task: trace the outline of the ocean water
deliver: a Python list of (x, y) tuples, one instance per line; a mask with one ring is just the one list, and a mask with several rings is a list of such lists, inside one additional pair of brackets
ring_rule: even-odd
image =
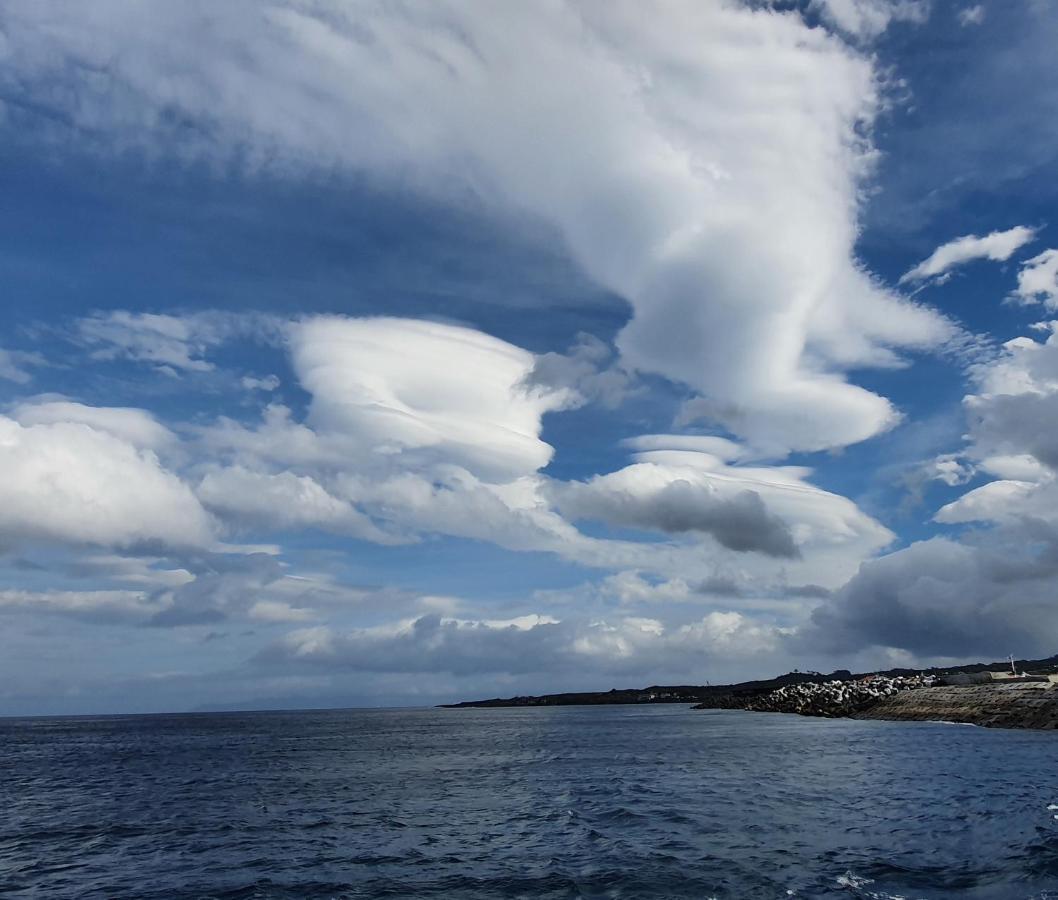
[(860, 722), (729, 711), (695, 712), (684, 706), (244, 713), (0, 720), (0, 897), (7, 898), (335, 898), (398, 897), (489, 898), (659, 897), (717, 898), (1058, 898), (1058, 735), (925, 723)]

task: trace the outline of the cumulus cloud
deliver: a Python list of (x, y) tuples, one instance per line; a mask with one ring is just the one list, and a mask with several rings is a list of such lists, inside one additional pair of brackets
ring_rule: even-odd
[(62, 423), (83, 424), (95, 430), (107, 433), (138, 448), (157, 450), (170, 446), (176, 439), (174, 434), (147, 411), (134, 408), (95, 407), (64, 399), (39, 398), (16, 405), (10, 415), (24, 426), (47, 425)]
[(80, 421), (53, 421), (24, 425), (11, 418), (0, 416), (0, 468), (5, 473), (0, 482), (0, 538), (15, 543), (37, 540), (130, 547), (156, 542), (177, 546), (205, 546), (214, 541), (211, 519), (185, 484), (162, 466), (152, 450), (138, 447), (114, 433), (113, 429), (153, 435), (146, 419), (121, 415), (123, 411), (105, 410), (95, 411), (74, 410), (76, 417), (106, 421), (111, 431)]
[(287, 471), (272, 474), (254, 471), (237, 466), (210, 469), (196, 488), (196, 495), (205, 506), (227, 520), (271, 530), (301, 529), (312, 527), (382, 543), (392, 543), (396, 539), (385, 534), (349, 502), (335, 497), (311, 477)]
[(694, 622), (671, 628), (652, 618), (620, 617), (611, 621), (559, 620), (549, 616), (529, 615), (506, 621), (457, 619), (432, 615), (371, 628), (340, 631), (324, 626), (295, 631), (260, 653), (258, 664), (276, 666), (291, 665), (338, 670), (382, 672), (431, 672), (467, 675), (482, 673), (524, 674), (559, 671), (628, 674), (693, 667), (717, 658), (767, 652), (775, 648), (782, 633), (779, 629), (752, 622), (737, 612), (713, 612)]
[(930, 8), (929, 0), (811, 0), (808, 7), (818, 12), (828, 23), (849, 35), (863, 39), (876, 38), (894, 22), (905, 22), (920, 24), (928, 19)]
[(901, 276), (900, 283), (917, 282), (947, 274), (953, 269), (975, 259), (987, 259), (995, 261), (1006, 261), (1020, 248), (1034, 239), (1035, 229), (1024, 226), (1017, 226), (1004, 231), (996, 231), (982, 237), (971, 235), (962, 236), (940, 246), (927, 258)]
[(964, 398), (970, 429), (971, 453), (987, 466), (988, 460), (998, 458), (1007, 460), (1029, 454), (1037, 463), (1058, 470), (1058, 323), (1050, 322), (1041, 325), (1048, 333), (1043, 342), (1024, 336), (1007, 342), (998, 358), (977, 367), (972, 372), (975, 391)]
[(753, 550), (775, 557), (797, 557), (807, 550), (814, 554), (843, 545), (849, 550), (869, 555), (892, 541), (892, 533), (856, 508), (849, 500), (811, 486), (805, 479), (811, 472), (805, 468), (728, 465), (721, 457), (696, 446), (730, 454), (738, 453), (728, 441), (714, 438), (684, 438), (652, 435), (631, 443), (652, 448), (635, 454), (636, 463), (616, 472), (595, 477), (585, 482), (550, 487), (558, 509), (572, 518), (596, 518), (617, 525), (673, 532), (702, 531), (714, 537), (721, 545), (733, 550)]
[(1056, 566), (1054, 531), (1047, 535), (1047, 550), (1038, 556), (1016, 540), (988, 548), (936, 538), (864, 564), (860, 572), (837, 594), (813, 613), (813, 626), (801, 636), (816, 646), (847, 654), (869, 646), (899, 648), (920, 656), (1000, 658), (1012, 652), (1019, 656), (1050, 655), (1058, 644), (1058, 623), (1053, 613)]
[[(576, 4), (524, 5), (490, 16), (457, 2), (433, 4), (428, 13), (384, 4), (261, 5), (235, 2), (220, 8), (111, 0), (87, 13), (48, 1), (6, 9), (7, 88), (42, 102), (106, 146), (166, 148), (284, 166), (365, 171), (440, 194), (469, 188), (484, 200), (541, 218), (558, 231), (585, 273), (631, 302), (633, 317), (616, 341), (625, 367), (663, 375), (703, 395), (698, 411), (770, 452), (843, 446), (875, 435), (897, 420), (887, 400), (845, 380), (848, 368), (893, 363), (893, 348), (930, 348), (952, 337), (955, 328), (937, 314), (887, 293), (854, 260), (858, 199), (874, 153), (866, 135), (880, 103), (872, 60), (794, 12), (729, 4), (672, 3), (656, 9), (629, 2), (587, 8)], [(202, 339), (179, 332), (165, 319), (90, 320), (86, 333), (104, 355), (118, 353), (178, 370), (206, 369)], [(818, 7), (829, 20), (858, 35), (875, 33), (892, 19), (920, 19), (926, 7), (910, 0), (829, 0)], [(203, 125), (173, 133), (165, 123), (178, 119)], [(60, 75), (66, 82), (61, 93), (42, 89)]]
[(972, 369), (975, 392), (963, 400), (969, 420), (968, 444), (962, 455), (968, 462), (946, 470), (954, 487), (980, 475), (994, 476), (941, 507), (934, 517), (938, 523), (962, 529), (955, 537), (933, 539), (863, 564), (858, 574), (820, 606), (802, 637), (815, 646), (852, 652), (865, 646), (895, 648), (917, 656), (986, 657), (1050, 655), (1058, 642), (1058, 630), (1054, 626), (1054, 598), (1058, 585), (1058, 399), (1058, 341), (1055, 323), (1046, 323), (1047, 338), (1041, 342), (1024, 336), (1007, 343), (998, 357)]
[(754, 551), (777, 557), (793, 557), (798, 554), (789, 526), (768, 511), (758, 492), (743, 489), (730, 496), (723, 496), (711, 483), (699, 481), (695, 483), (678, 477), (670, 481), (668, 472), (659, 472), (647, 463), (609, 475), (599, 476), (586, 483), (572, 484), (559, 492), (559, 507), (564, 514), (574, 519), (595, 519), (620, 527), (642, 528), (670, 533), (701, 532), (711, 535), (723, 546), (736, 551)]
[(550, 352), (536, 356), (534, 367), (527, 379), (529, 383), (556, 390), (564, 390), (570, 393), (569, 406), (595, 402), (609, 409), (617, 408), (633, 390), (631, 376), (619, 367), (612, 364), (612, 349), (598, 338), (582, 333), (573, 347), (565, 354)]
[(956, 500), (945, 505), (935, 514), (935, 520), (942, 523), (951, 524), (981, 521), (999, 521), (1007, 517), (1023, 516), (1026, 511), (1025, 502), (1037, 494), (1035, 483), (1013, 480), (997, 480), (969, 491)]
[(1049, 249), (1026, 261), (1019, 272), (1017, 287), (1014, 293), (1014, 298), (1024, 304), (1041, 303), (1049, 310), (1058, 309), (1058, 249)]

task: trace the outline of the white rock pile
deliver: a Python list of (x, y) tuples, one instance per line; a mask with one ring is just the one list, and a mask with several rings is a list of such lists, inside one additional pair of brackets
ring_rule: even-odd
[(786, 686), (766, 694), (755, 697), (744, 704), (743, 708), (750, 711), (795, 713), (800, 715), (826, 717), (846, 717), (862, 711), (899, 692), (933, 685), (933, 678), (929, 676), (895, 677), (874, 676), (860, 681), (833, 681), (818, 683), (804, 683)]

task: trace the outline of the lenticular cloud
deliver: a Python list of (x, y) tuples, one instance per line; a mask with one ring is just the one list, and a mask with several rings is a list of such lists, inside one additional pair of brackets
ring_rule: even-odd
[(549, 462), (554, 448), (540, 439), (542, 414), (572, 401), (572, 393), (527, 384), (536, 360), (531, 353), (474, 329), (419, 320), (384, 318), (352, 319), (326, 316), (309, 319), (291, 329), (292, 360), (302, 386), (313, 395), (309, 420), (318, 433), (346, 436), (361, 467), (398, 458), (402, 468), (436, 461), (458, 465), (482, 477), (510, 478), (534, 472)]
[[(85, 73), (53, 101), (64, 117), (114, 142), (156, 148), (182, 142), (182, 152), (302, 168), (365, 172), (436, 194), (470, 189), (482, 200), (543, 219), (559, 232), (584, 271), (631, 302), (632, 318), (617, 341), (626, 365), (686, 384), (698, 395), (684, 415), (724, 426), (766, 453), (834, 447), (860, 441), (890, 426), (898, 417), (886, 399), (847, 382), (843, 373), (852, 367), (895, 363), (893, 348), (934, 346), (952, 333), (948, 322), (881, 289), (855, 262), (858, 193), (873, 154), (867, 135), (880, 95), (871, 59), (822, 28), (810, 28), (798, 14), (725, 2), (611, 3), (600, 6), (567, 3), (507, 4), (503, 16), (481, 15), (477, 5), (450, 1), (410, 7), (389, 3), (179, 4), (118, 0), (82, 7), (43, 1), (5, 6), (7, 87), (16, 94), (64, 73)], [(519, 438), (505, 453), (541, 453)], [(171, 131), (172, 121), (200, 123), (200, 128)]]

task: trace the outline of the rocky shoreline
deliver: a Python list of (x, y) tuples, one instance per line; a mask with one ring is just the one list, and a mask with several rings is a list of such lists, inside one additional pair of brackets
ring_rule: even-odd
[(722, 698), (729, 701), (713, 705), (707, 701), (697, 705), (694, 709), (723, 708), (736, 708), (759, 712), (780, 712), (819, 717), (848, 717), (865, 710), (900, 692), (923, 687), (932, 684), (932, 679), (922, 676), (898, 677), (880, 677), (854, 681), (831, 681), (820, 683), (804, 683), (785, 686), (771, 692), (747, 698)]
[[(1010, 678), (1012, 668), (1031, 675), (1040, 683), (1052, 676), (1058, 681), (1058, 655), (1040, 659), (1019, 659), (1000, 662), (963, 664), (949, 667), (920, 670), (901, 668), (855, 674), (843, 668), (829, 673), (796, 670), (773, 677), (729, 684), (655, 685), (645, 687), (492, 698), (443, 704), (445, 708), (463, 709), (517, 707), (632, 704), (697, 704), (699, 709), (749, 709), (761, 711), (779, 711), (832, 717), (856, 716), (907, 691), (943, 686), (956, 687), (990, 685)], [(935, 714), (918, 716), (922, 718), (944, 718), (943, 713), (961, 705), (962, 700), (942, 703), (938, 700), (929, 702), (936, 706)], [(892, 717), (911, 718), (911, 708), (900, 703), (893, 706)], [(962, 711), (961, 716), (985, 720), (994, 719), (997, 714), (983, 710), (978, 714)], [(1057, 692), (1041, 697), (1043, 709), (1058, 699)], [(955, 694), (960, 698), (971, 695)]]
[(789, 685), (767, 693), (750, 697), (721, 697), (698, 704), (695, 709), (741, 709), (757, 712), (777, 712), (819, 717), (893, 720), (902, 721), (943, 721), (992, 727), (1058, 730), (1058, 685), (1045, 680), (1033, 681), (1010, 680), (968, 684), (947, 684), (930, 676), (906, 677), (876, 677), (853, 681), (835, 681)]

